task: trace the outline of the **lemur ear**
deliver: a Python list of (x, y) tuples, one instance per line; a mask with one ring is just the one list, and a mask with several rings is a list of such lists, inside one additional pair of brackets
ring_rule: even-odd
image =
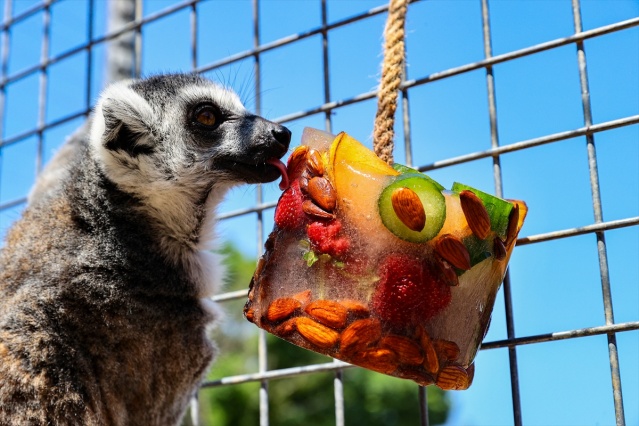
[(134, 157), (143, 154), (151, 154), (154, 149), (152, 133), (152, 111), (148, 103), (134, 91), (126, 86), (117, 85), (109, 89), (103, 98), (96, 112), (100, 112), (104, 121), (104, 129), (101, 136), (101, 144), (107, 149), (113, 151), (123, 151)]

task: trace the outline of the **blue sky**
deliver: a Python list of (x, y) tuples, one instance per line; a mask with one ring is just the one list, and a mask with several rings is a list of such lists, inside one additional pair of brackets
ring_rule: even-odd
[[(516, 333), (518, 337), (603, 325), (604, 320), (595, 236), (590, 234), (515, 248), (510, 267)], [(524, 425), (614, 424), (614, 413), (605, 335), (522, 346), (517, 349)], [(568, 45), (494, 66), (499, 137), (502, 146), (584, 126), (575, 45)], [(594, 223), (585, 137), (578, 137), (501, 156), (505, 197), (525, 200), (531, 210), (520, 236), (525, 237)], [(422, 166), (444, 159), (490, 148), (485, 70), (481, 69), (410, 89), (409, 94), (414, 165)], [(408, 79), (412, 79), (484, 59), (479, 1), (422, 1), (410, 6), (407, 24)], [(639, 26), (585, 41), (594, 124), (639, 115)], [(317, 35), (261, 55), (262, 114), (271, 120), (323, 104), (321, 36)], [(569, 0), (494, 0), (489, 2), (494, 56), (574, 34), (572, 11)], [(332, 31), (329, 36), (330, 100), (347, 99), (376, 87), (381, 59), (381, 36), (385, 20), (383, 14)], [(639, 217), (639, 124), (595, 134), (604, 221)], [(453, 394), (454, 408), (450, 424), (492, 425), (513, 423), (507, 349), (480, 351), (475, 382), (470, 390)], [(199, 5), (198, 67), (252, 48), (252, 4), (245, 0), (208, 1)], [(639, 226), (606, 231), (615, 321), (639, 321)], [(144, 74), (191, 69), (189, 8), (144, 27), (142, 69)], [(50, 123), (86, 108), (87, 52), (81, 52), (50, 67), (45, 122)], [(261, 42), (265, 43), (321, 26), (320, 1), (263, 0), (261, 4)], [(24, 197), (34, 180), (38, 138), (30, 137), (0, 150), (0, 204)], [(32, 129), (38, 123), (38, 73), (8, 85), (2, 137), (6, 139)], [(50, 57), (87, 42), (86, 2), (71, 0), (53, 5)], [(617, 334), (627, 424), (639, 424), (639, 330)], [(15, 26), (11, 34), (9, 76), (40, 62), (42, 15), (38, 14)], [(582, 0), (581, 7), (584, 30), (639, 17), (639, 2), (632, 0)], [(335, 110), (331, 120), (334, 132), (344, 130), (370, 146), (376, 102), (371, 100)], [(431, 171), (430, 175), (447, 187), (457, 180), (494, 193), (491, 159), (484, 159)], [(250, 58), (206, 74), (240, 91), (249, 109), (255, 109), (254, 61)], [(246, 254), (255, 255), (257, 220), (253, 215), (221, 222), (221, 236), (236, 243)], [(328, 22), (334, 22), (380, 5), (384, 1), (328, 0)], [(43, 155), (48, 160), (64, 138), (83, 121), (78, 119), (44, 132)], [(255, 204), (255, 188), (243, 187), (232, 192), (220, 212), (234, 211)], [(100, 44), (91, 53), (94, 62), (90, 98), (93, 103), (102, 88), (105, 48)], [(499, 293), (487, 342), (506, 338), (503, 295)], [(288, 123), (296, 145), (305, 126), (324, 128), (323, 113)], [(0, 212), (0, 235), (18, 217), (22, 206)], [(94, 38), (104, 33), (104, 2), (98, 0), (94, 28)], [(145, 15), (164, 9), (175, 2), (155, 0), (145, 2)], [(276, 184), (264, 185), (264, 201), (276, 201), (279, 191)], [(19, 0), (14, 10), (26, 10), (34, 1)], [(264, 213), (267, 231), (272, 227), (272, 209)], [(395, 159), (402, 163), (405, 152), (398, 142)]]

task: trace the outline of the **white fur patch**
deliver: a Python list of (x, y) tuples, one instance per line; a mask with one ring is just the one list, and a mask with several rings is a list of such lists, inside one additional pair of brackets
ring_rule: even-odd
[(205, 215), (200, 226), (199, 242), (197, 248), (200, 250), (211, 250), (216, 248), (215, 243), (217, 236), (215, 231), (216, 225), (217, 206), (222, 202), (226, 194), (233, 185), (234, 184), (228, 183), (221, 183), (213, 187), (213, 188), (209, 194), (204, 207), (205, 211)]
[(236, 93), (212, 82), (209, 85), (205, 86), (196, 85), (188, 86), (182, 89), (180, 93), (180, 97), (188, 102), (194, 103), (199, 102), (205, 99), (211, 99), (215, 100), (216, 104), (225, 109), (239, 114), (243, 114), (247, 112), (245, 108)]
[(216, 320), (220, 320), (223, 316), (223, 312), (219, 306), (216, 302), (209, 298), (200, 298), (200, 304), (203, 310), (211, 316), (211, 321)]
[(206, 251), (199, 251), (194, 254), (199, 264), (199, 277), (193, 277), (196, 281), (198, 285), (198, 297), (211, 297), (216, 294), (218, 290), (222, 287), (226, 269), (223, 263), (223, 258), (221, 255)]

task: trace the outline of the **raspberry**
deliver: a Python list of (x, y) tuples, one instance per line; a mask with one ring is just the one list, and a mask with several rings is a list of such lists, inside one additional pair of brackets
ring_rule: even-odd
[(414, 318), (422, 320), (432, 318), (450, 303), (451, 297), (450, 287), (446, 284), (435, 280), (429, 270), (419, 259), (403, 254), (390, 254), (382, 263), (378, 271), (380, 278), (372, 300), (373, 310), (379, 318), (389, 323), (394, 327), (401, 328), (406, 327)]
[(275, 212), (275, 223), (279, 229), (291, 230), (301, 227), (305, 222), (305, 214), (302, 208), (303, 197), (298, 181), (294, 181), (286, 191), (281, 196), (278, 202)]
[(348, 250), (350, 246), (350, 243), (348, 239), (344, 237), (340, 237), (332, 241), (331, 250), (332, 255), (336, 257), (340, 257), (344, 255)]
[(307, 234), (313, 248), (321, 253), (325, 253), (335, 257), (341, 257), (347, 252), (350, 246), (350, 241), (345, 236), (337, 237), (341, 230), (341, 223), (337, 220), (333, 220), (329, 222), (316, 221), (310, 224), (307, 228)]

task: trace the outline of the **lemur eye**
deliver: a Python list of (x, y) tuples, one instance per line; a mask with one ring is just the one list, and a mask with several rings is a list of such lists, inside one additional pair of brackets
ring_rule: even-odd
[(204, 106), (197, 111), (195, 117), (196, 121), (201, 124), (210, 127), (215, 125), (217, 121), (216, 111), (212, 107), (208, 106)]

